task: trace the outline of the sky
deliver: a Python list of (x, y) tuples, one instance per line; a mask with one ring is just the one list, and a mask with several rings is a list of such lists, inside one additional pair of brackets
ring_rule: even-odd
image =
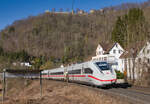
[[(73, 0), (0, 0), (0, 30), (4, 29), (6, 26), (11, 25), (14, 21), (26, 18), (29, 16), (35, 16), (39, 14), (46, 12), (44, 11), (46, 10), (54, 8), (57, 10), (60, 10), (58, 9), (63, 8), (63, 10), (66, 10), (68, 7), (71, 11), (72, 6), (72, 2)], [(77, 8), (82, 9), (86, 11), (89, 11), (91, 9), (100, 9), (106, 7), (118, 5), (124, 3), (138, 3), (143, 2), (148, 0), (74, 0), (74, 10), (75, 9)]]

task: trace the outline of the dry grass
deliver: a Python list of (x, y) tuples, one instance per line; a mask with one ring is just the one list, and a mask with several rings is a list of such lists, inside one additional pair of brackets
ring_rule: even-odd
[(128, 104), (128, 103), (123, 101), (118, 98), (114, 97), (111, 95), (107, 95), (101, 92), (97, 92), (97, 91), (90, 88), (87, 88), (73, 84), (69, 84), (58, 81), (54, 81), (44, 80), (43, 83), (43, 95), (41, 99), (40, 94), (39, 80), (34, 81), (30, 81), (18, 80), (15, 79), (15, 80), (8, 81), (8, 86), (12, 86), (8, 88), (7, 98), (4, 104)]

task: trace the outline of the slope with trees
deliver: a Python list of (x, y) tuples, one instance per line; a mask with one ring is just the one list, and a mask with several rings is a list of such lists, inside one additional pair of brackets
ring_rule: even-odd
[[(96, 47), (99, 42), (107, 42), (118, 41), (122, 46), (126, 47), (135, 42), (146, 40), (149, 38), (148, 35), (149, 32), (148, 23), (150, 23), (150, 17), (148, 13), (150, 9), (149, 5), (150, 3), (149, 1), (140, 5), (138, 4), (139, 9), (120, 9), (120, 7), (104, 8), (103, 11), (99, 10), (92, 14), (83, 15), (77, 14), (72, 15), (71, 13), (67, 14), (61, 14), (52, 12), (48, 13), (41, 14), (37, 16), (31, 16), (25, 19), (16, 21), (11, 25), (6, 27), (5, 29), (0, 32), (0, 46), (5, 54), (11, 54), (23, 52), (27, 53), (28, 59), (29, 61), (33, 61), (34, 65), (38, 68), (42, 65), (48, 62), (48, 64), (57, 66), (56, 62), (57, 63), (67, 63), (81, 61), (89, 59), (95, 52)], [(17, 61), (23, 57), (17, 56)], [(8, 58), (8, 60), (14, 61), (13, 58)], [(6, 59), (3, 54), (1, 56)], [(26, 60), (20, 60), (25, 62)], [(125, 6), (128, 8), (128, 5)]]

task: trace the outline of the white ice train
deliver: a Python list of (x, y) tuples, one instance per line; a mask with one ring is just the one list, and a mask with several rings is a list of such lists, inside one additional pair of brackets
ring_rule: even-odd
[(115, 71), (111, 69), (110, 65), (106, 62), (88, 61), (90, 62), (87, 62), (79, 64), (75, 64), (67, 67), (63, 67), (54, 69), (46, 70), (42, 71), (42, 78), (55, 79), (59, 80), (63, 80), (67, 78), (66, 77), (70, 80), (68, 81), (73, 81), (75, 82), (88, 84), (98, 86), (103, 86), (108, 85), (115, 84), (116, 80), (116, 75)]

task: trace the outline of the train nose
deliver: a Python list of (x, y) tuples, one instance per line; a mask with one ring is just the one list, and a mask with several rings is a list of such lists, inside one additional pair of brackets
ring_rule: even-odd
[(115, 79), (110, 82), (112, 83), (116, 83), (116, 79)]
[(109, 70), (107, 71), (103, 71), (103, 74), (106, 75), (110, 75), (111, 73)]
[(110, 72), (106, 72), (106, 74), (110, 74)]

